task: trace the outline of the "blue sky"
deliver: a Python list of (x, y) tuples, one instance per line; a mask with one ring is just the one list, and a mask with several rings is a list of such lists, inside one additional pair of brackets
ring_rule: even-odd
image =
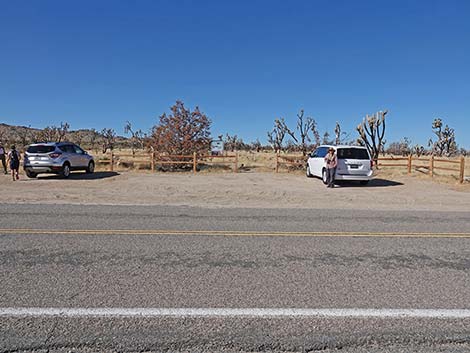
[(317, 121), (320, 131), (333, 133), (336, 121), (355, 139), (355, 127), (365, 114), (384, 109), (389, 110), (386, 138), (390, 142), (408, 136), (415, 143), (425, 144), (432, 135), (431, 122), (437, 116), (456, 130), (457, 141), (461, 147), (470, 148), (470, 15), (470, 1), (399, 1), (361, 0), (315, 1), (174, 1), (142, 0), (136, 1), (100, 0), (60, 1), (40, 0), (20, 1), (0, 0), (0, 122), (41, 127), (66, 121), (75, 129), (112, 127), (122, 135), (125, 120), (147, 132), (178, 98), (190, 107), (199, 106), (213, 121), (212, 134), (226, 133), (237, 134), (249, 142), (259, 137), (263, 142), (276, 117), (283, 117), (294, 127), (297, 110), (302, 108)]

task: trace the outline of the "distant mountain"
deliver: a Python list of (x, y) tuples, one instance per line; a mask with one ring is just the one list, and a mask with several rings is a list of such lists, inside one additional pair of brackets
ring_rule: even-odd
[[(20, 147), (23, 147), (31, 143), (44, 141), (42, 138), (44, 129), (22, 126), (9, 125), (4, 123), (0, 123), (0, 142), (8, 146), (12, 144), (16, 144)], [(67, 133), (64, 140), (73, 142), (87, 148), (94, 148), (100, 145), (101, 136), (99, 132), (93, 129), (81, 129), (79, 130), (72, 130)], [(125, 146), (128, 142), (129, 139), (123, 136), (116, 136), (116, 146)]]

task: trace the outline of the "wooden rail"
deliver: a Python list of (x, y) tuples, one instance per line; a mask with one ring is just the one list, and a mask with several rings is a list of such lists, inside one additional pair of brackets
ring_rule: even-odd
[[(458, 173), (459, 177), (459, 182), (463, 183), (465, 178), (464, 174), (465, 166), (465, 159), (462, 155), (458, 160), (445, 159), (441, 158), (435, 158), (434, 156), (426, 157), (415, 157), (411, 156), (405, 157), (379, 157), (377, 165), (380, 167), (399, 166), (406, 166), (409, 174), (412, 172), (413, 162), (427, 162), (428, 166), (424, 165), (420, 165), (414, 164), (415, 168), (420, 168), (427, 169), (428, 173), (431, 177), (435, 174), (434, 171), (439, 170), (454, 172)], [(406, 163), (388, 163), (388, 161), (406, 161)], [(453, 164), (454, 167), (449, 166), (445, 166), (439, 165), (441, 163), (446, 164)], [(386, 161), (386, 163), (382, 163), (382, 161)]]
[(142, 154), (122, 154), (113, 152), (100, 158), (96, 158), (97, 163), (104, 164), (109, 164), (109, 170), (113, 172), (115, 167), (119, 161), (143, 163), (149, 163), (152, 171), (156, 171), (156, 165), (191, 165), (193, 173), (196, 173), (199, 164), (229, 164), (233, 165), (233, 171), (238, 173), (238, 154), (221, 156), (215, 155), (199, 155), (195, 152), (190, 155), (159, 155), (154, 152)]
[[(377, 161), (377, 167), (406, 167), (408, 174), (412, 174), (413, 167), (425, 169), (431, 177), (434, 175), (436, 170), (449, 171), (458, 173), (459, 182), (463, 183), (465, 179), (464, 173), (465, 167), (465, 159), (463, 156), (456, 160), (440, 158), (435, 158), (434, 156), (418, 157), (409, 156), (407, 157), (379, 157)], [(276, 161), (275, 172), (278, 174), (280, 167), (289, 166), (304, 167), (307, 157), (296, 155), (283, 155), (277, 152), (276, 157)], [(444, 166), (441, 164), (450, 164), (453, 166)], [(419, 164), (420, 163), (427, 163), (427, 165)]]
[(298, 167), (296, 168), (302, 167), (306, 164), (307, 158), (307, 156), (299, 155), (282, 155), (278, 152), (277, 154), (276, 152), (276, 160), (275, 173), (279, 173), (280, 166), (281, 167)]

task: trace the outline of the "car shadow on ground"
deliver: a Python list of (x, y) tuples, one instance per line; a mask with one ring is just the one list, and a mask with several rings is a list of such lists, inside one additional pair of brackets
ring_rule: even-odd
[(115, 172), (103, 171), (99, 171), (101, 172), (95, 172), (91, 174), (89, 174), (82, 172), (72, 172), (68, 178), (66, 179), (61, 178), (59, 175), (40, 175), (36, 178), (39, 180), (51, 180), (55, 179), (68, 180), (91, 180), (104, 179), (114, 177), (120, 175), (119, 173)]
[(395, 181), (384, 179), (379, 178), (375, 178), (370, 181), (366, 185), (362, 185), (358, 182), (349, 181), (336, 181), (335, 184), (340, 187), (384, 187), (399, 186), (404, 185), (403, 183)]

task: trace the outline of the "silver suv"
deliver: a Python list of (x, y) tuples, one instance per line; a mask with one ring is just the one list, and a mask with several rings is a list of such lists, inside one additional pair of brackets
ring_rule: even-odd
[(51, 173), (58, 174), (64, 178), (68, 178), (72, 170), (84, 170), (88, 173), (93, 173), (95, 165), (94, 158), (77, 145), (67, 142), (59, 143), (41, 143), (29, 145), (24, 156), (24, 169), (28, 178), (34, 178), (41, 173)]

